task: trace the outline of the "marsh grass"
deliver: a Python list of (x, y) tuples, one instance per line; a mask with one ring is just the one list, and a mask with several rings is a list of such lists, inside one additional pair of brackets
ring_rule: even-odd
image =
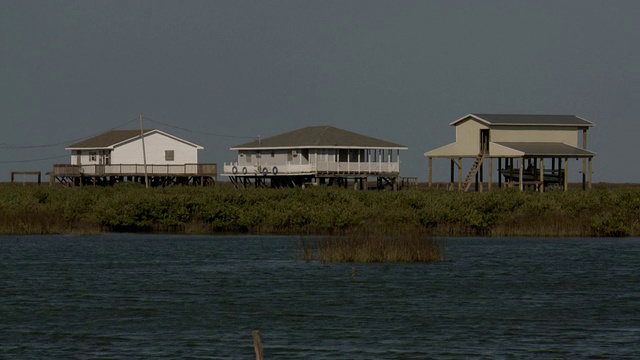
[[(225, 233), (318, 235), (350, 236), (355, 239), (365, 237), (362, 229), (369, 229), (368, 239), (380, 237), (381, 229), (400, 229), (395, 232), (424, 232), (438, 236), (640, 236), (640, 187), (598, 187), (590, 191), (521, 192), (511, 189), (497, 189), (482, 193), (463, 193), (440, 190), (414, 189), (399, 191), (356, 191), (336, 188), (318, 187), (303, 189), (237, 189), (225, 187), (175, 187), (146, 189), (138, 186), (89, 187), (67, 188), (56, 186), (23, 186), (16, 184), (0, 184), (0, 233), (25, 234), (119, 232), (168, 232), (198, 234)], [(392, 240), (396, 235), (391, 231), (385, 231), (382, 236)]]
[(406, 262), (435, 262), (444, 261), (445, 253), (444, 241), (435, 239), (426, 230), (413, 227), (404, 227), (391, 231), (378, 228), (367, 228), (363, 227), (349, 231), (345, 236), (330, 235), (322, 236), (311, 242), (301, 239), (302, 257), (307, 261), (317, 260), (323, 262), (360, 263)]

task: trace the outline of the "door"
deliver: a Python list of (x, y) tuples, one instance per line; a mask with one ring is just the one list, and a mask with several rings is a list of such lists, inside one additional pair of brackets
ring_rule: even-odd
[(488, 153), (489, 151), (489, 144), (490, 138), (489, 133), (489, 129), (481, 129), (480, 132), (480, 153)]

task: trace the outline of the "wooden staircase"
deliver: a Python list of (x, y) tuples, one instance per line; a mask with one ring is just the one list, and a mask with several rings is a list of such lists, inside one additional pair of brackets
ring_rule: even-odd
[(475, 176), (478, 172), (482, 166), (483, 161), (487, 154), (487, 153), (483, 152), (483, 153), (478, 154), (467, 176), (464, 181), (463, 186), (464, 191), (467, 192), (469, 189), (472, 183)]

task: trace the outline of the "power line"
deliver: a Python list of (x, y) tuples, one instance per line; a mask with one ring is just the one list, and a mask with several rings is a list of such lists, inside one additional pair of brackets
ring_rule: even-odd
[(59, 156), (44, 158), (35, 159), (23, 160), (4, 161), (0, 161), (0, 164), (4, 164), (21, 163), (37, 162), (38, 161), (50, 160), (55, 159), (68, 157), (70, 155), (63, 155)]
[[(62, 145), (72, 143), (92, 137), (102, 133), (97, 133), (92, 135), (70, 140), (60, 142), (51, 144), (35, 145), (9, 145), (5, 143), (0, 143), (0, 148), (5, 149), (23, 149), (38, 148), (42, 148), (53, 147)], [(106, 131), (110, 131), (118, 129), (133, 122), (138, 120), (138, 118), (126, 122), (117, 126)]]
[(77, 141), (85, 139), (87, 137), (82, 137), (84, 138), (80, 138), (66, 141), (57, 143), (40, 145), (0, 145), (0, 148), (5, 149), (22, 149), (41, 148), (45, 148), (58, 146), (70, 143), (77, 142)]
[(201, 134), (213, 136), (229, 138), (255, 139), (255, 137), (245, 136), (230, 135), (217, 133), (212, 133), (200, 131), (192, 130), (185, 128), (176, 126), (156, 120), (147, 117), (143, 117), (143, 119), (169, 127), (185, 131), (192, 133), (196, 133)]
[[(92, 135), (70, 140), (50, 144), (34, 145), (9, 145), (5, 143), (0, 143), (0, 149), (22, 149), (45, 148), (58, 146), (76, 142), (82, 140), (102, 134), (103, 133), (97, 133)], [(142, 118), (171, 128), (173, 128), (188, 132), (220, 137), (244, 139), (255, 139), (255, 137), (223, 134), (206, 132), (193, 130), (173, 125), (146, 117)], [(4, 161), (0, 161), (0, 164), (25, 163), (49, 160), (67, 157), (69, 155), (64, 155), (60, 156), (34, 159)], [(135, 118), (124, 123), (112, 128), (106, 131), (115, 130), (137, 121), (139, 121), (139, 118)]]

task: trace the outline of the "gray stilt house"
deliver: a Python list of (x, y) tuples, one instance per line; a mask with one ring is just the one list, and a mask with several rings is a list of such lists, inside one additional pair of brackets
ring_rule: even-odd
[(236, 187), (300, 187), (308, 185), (349, 186), (360, 189), (374, 188), (397, 188), (400, 175), (400, 150), (407, 150), (406, 146), (370, 137), (330, 126), (311, 126), (232, 147), (230, 150), (237, 151), (237, 157), (234, 162), (224, 164), (223, 176), (227, 176)]
[[(498, 186), (518, 187), (521, 191), (526, 187), (533, 187), (540, 191), (552, 187), (568, 189), (569, 159), (582, 160), (582, 176), (583, 188), (592, 188), (592, 163), (595, 153), (587, 149), (587, 132), (594, 124), (575, 115), (480, 114), (469, 114), (449, 124), (456, 128), (456, 142), (427, 152), (423, 155), (428, 158), (428, 172), (429, 186), (432, 187), (432, 167), (434, 158), (450, 159), (450, 188), (464, 191), (468, 191), (474, 182), (476, 191), (483, 191), (485, 172), (488, 177), (487, 183), (489, 190), (494, 182), (494, 160), (497, 160)], [(473, 161), (468, 171), (463, 168), (463, 162), (466, 158)], [(580, 133), (583, 139), (580, 144)], [(465, 172), (467, 177), (462, 178)]]

